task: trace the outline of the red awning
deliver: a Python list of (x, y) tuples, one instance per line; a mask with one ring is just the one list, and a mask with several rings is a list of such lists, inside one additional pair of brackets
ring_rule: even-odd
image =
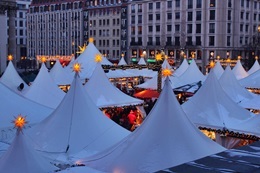
[(140, 92), (134, 94), (135, 97), (142, 98), (158, 98), (160, 94), (161, 93), (157, 93), (159, 92), (155, 90), (144, 90)]

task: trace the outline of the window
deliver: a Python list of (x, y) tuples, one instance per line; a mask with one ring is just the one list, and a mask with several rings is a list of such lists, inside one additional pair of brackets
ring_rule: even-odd
[(214, 46), (215, 38), (214, 36), (209, 36), (209, 46)]
[(131, 35), (135, 35), (135, 27), (131, 27)]
[(19, 26), (22, 27), (23, 27), (23, 21), (19, 21)]
[(192, 9), (193, 7), (193, 0), (188, 0), (188, 9)]
[(172, 1), (167, 1), (167, 8), (172, 8)]
[(226, 20), (231, 20), (231, 10), (228, 10), (228, 19)]
[(167, 31), (170, 32), (172, 31), (172, 25), (167, 25)]
[(131, 12), (134, 13), (135, 13), (135, 5), (133, 5), (135, 4), (131, 5)]
[(247, 25), (249, 24), (245, 25), (245, 32), (247, 32), (248, 34), (249, 29), (249, 25)]
[(189, 36), (187, 38), (187, 43), (185, 44), (189, 45), (193, 45), (192, 42), (192, 38), (193, 37)]
[(142, 22), (142, 15), (138, 15), (138, 23), (141, 24)]
[(227, 33), (231, 33), (231, 23), (228, 23), (227, 26)]
[(188, 12), (187, 20), (190, 21), (192, 21), (193, 13), (192, 12)]
[(250, 0), (246, 0), (246, 7), (249, 8), (249, 6)]
[(175, 45), (178, 46), (180, 45), (180, 37), (176, 36), (178, 37), (175, 37)]
[(176, 12), (175, 15), (175, 19), (180, 19), (180, 12)]
[(153, 26), (148, 26), (148, 32), (153, 32)]
[(244, 7), (244, 0), (241, 0), (241, 7)]
[(228, 0), (228, 7), (231, 8), (232, 7), (232, 3), (231, 0)]
[(215, 7), (215, 0), (210, 0), (210, 7)]
[(243, 32), (243, 24), (240, 24), (240, 32)]
[(209, 33), (215, 33), (215, 23), (209, 23)]
[(200, 36), (196, 36), (196, 45), (200, 46), (201, 44), (201, 37)]
[[(134, 24), (135, 24), (135, 16), (131, 16), (131, 23)], [(113, 20), (113, 25), (115, 25), (114, 22)]]
[(171, 46), (171, 37), (167, 37), (167, 43), (165, 44), (170, 44)]
[(142, 33), (142, 26), (138, 26), (138, 34), (141, 35)]
[(176, 0), (175, 2), (176, 2), (175, 6), (178, 7), (180, 7), (180, 0)]
[(210, 10), (210, 20), (215, 20), (215, 10)]
[(23, 18), (23, 12), (19, 12), (19, 18)]
[(246, 20), (249, 20), (249, 13), (246, 13)]
[(243, 42), (243, 37), (240, 37), (240, 43), (242, 46)]
[(138, 12), (142, 12), (142, 4), (138, 4)]
[(172, 13), (167, 13), (167, 19), (170, 20), (172, 19)]
[(196, 33), (201, 33), (201, 24), (196, 24)]
[(179, 32), (180, 30), (180, 26), (181, 25), (177, 24), (175, 26), (175, 32)]
[(148, 6), (149, 10), (153, 10), (153, 3), (149, 3)]
[(156, 32), (160, 32), (160, 25), (156, 25)]
[(240, 19), (243, 19), (244, 17), (244, 12), (241, 12), (240, 15)]
[(157, 21), (160, 20), (160, 14), (156, 14), (156, 19)]
[(160, 9), (160, 2), (156, 2), (156, 9)]
[(257, 14), (254, 14), (254, 21), (258, 20), (257, 19)]
[(254, 9), (257, 9), (257, 3), (258, 2), (254, 1)]
[(154, 20), (153, 19), (153, 14), (149, 14), (148, 19), (150, 21)]
[(201, 8), (202, 7), (202, 3), (201, 0), (197, 0), (196, 7), (197, 8)]
[(201, 21), (201, 11), (197, 11), (196, 14), (196, 19), (197, 21)]
[(156, 45), (160, 45), (160, 37), (156, 37)]
[(192, 24), (187, 24), (187, 33), (192, 33)]
[(19, 32), (20, 36), (23, 36), (23, 30), (20, 30)]
[(231, 37), (229, 36), (227, 36), (227, 46), (231, 46)]

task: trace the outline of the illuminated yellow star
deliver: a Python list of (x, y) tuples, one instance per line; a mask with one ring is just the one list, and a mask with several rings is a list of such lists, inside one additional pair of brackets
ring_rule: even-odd
[(86, 45), (85, 43), (83, 46), (79, 46), (79, 51), (78, 51), (75, 53), (81, 54), (85, 51), (87, 46)]
[(94, 38), (92, 37), (89, 38), (89, 43), (93, 43), (94, 42)]
[(41, 57), (41, 62), (44, 63), (47, 61), (47, 58), (44, 56)]
[(11, 55), (12, 54), (8, 55), (8, 60), (11, 61), (13, 60), (13, 56)]
[(163, 77), (172, 76), (173, 73), (171, 69), (167, 68), (166, 68), (162, 70), (162, 73)]
[(95, 58), (95, 62), (101, 62), (102, 60), (102, 55), (100, 54), (96, 54)]
[(209, 65), (210, 65), (210, 68), (214, 68), (215, 64), (214, 61), (211, 61)]
[(28, 122), (27, 123), (26, 118), (21, 115), (18, 115), (18, 116), (14, 118), (16, 119), (11, 122), (14, 123), (15, 128), (20, 129), (21, 130)]
[(77, 73), (79, 73), (81, 70), (81, 64), (79, 63), (75, 63), (73, 66), (73, 71)]
[(255, 60), (258, 60), (258, 56), (255, 56)]
[(158, 61), (162, 61), (162, 57), (163, 59), (162, 54), (158, 53), (160, 54), (156, 54), (155, 58), (157, 62)]

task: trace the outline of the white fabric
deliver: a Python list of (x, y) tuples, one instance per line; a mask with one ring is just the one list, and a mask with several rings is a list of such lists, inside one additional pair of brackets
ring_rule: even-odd
[(248, 75), (250, 75), (254, 73), (255, 72), (260, 69), (260, 66), (258, 60), (255, 60), (255, 61), (252, 67), (247, 71)]
[(106, 117), (96, 106), (84, 89), (78, 77), (76, 77), (72, 83), (70, 89), (60, 104), (53, 113), (40, 123), (30, 129), (30, 135), (36, 144), (36, 148), (41, 151), (49, 153), (65, 155), (67, 154), (70, 156), (84, 150), (88, 153), (98, 152), (108, 147), (122, 139), (130, 133), (130, 132), (126, 130)]
[(214, 73), (210, 72), (206, 80), (202, 86), (195, 95), (182, 105), (185, 112), (191, 120), (194, 123), (199, 126), (217, 129), (221, 129), (226, 128), (235, 132), (244, 132), (246, 131), (250, 133), (257, 134), (259, 133), (259, 127), (256, 125), (252, 125), (252, 123), (259, 122), (259, 117), (255, 116), (254, 114), (239, 106), (233, 101), (229, 97), (222, 88), (219, 83)]
[(214, 72), (218, 80), (220, 78), (224, 71), (224, 70), (219, 61), (217, 61), (213, 69), (214, 69)]
[(238, 60), (236, 64), (232, 70), (237, 79), (239, 80), (248, 76), (248, 73), (247, 73), (242, 65), (240, 60)]
[(141, 57), (138, 63), (138, 65), (147, 65), (144, 58)]
[(124, 57), (122, 57), (119, 62), (118, 65), (127, 65), (126, 61), (125, 61)]
[(244, 78), (239, 81), (242, 86), (252, 88), (260, 88), (260, 70), (257, 70), (257, 71), (248, 76)]
[(68, 71), (64, 69), (60, 63), (59, 59), (57, 59), (56, 62), (52, 68), (49, 73), (50, 73), (50, 75), (54, 81), (56, 85), (70, 85), (73, 79), (73, 75), (68, 73), (73, 73), (71, 68), (71, 72)]
[[(81, 79), (85, 79), (87, 78), (89, 79), (93, 72), (95, 68), (96, 64), (95, 59), (96, 55), (101, 54), (94, 44), (93, 43), (89, 43), (86, 48), (84, 52), (76, 59), (72, 62), (71, 62), (69, 66), (66, 67), (67, 70), (71, 70), (73, 66), (73, 64), (77, 63), (81, 64), (82, 69), (81, 70), (80, 77)], [(102, 56), (102, 59), (101, 64), (104, 65), (111, 65), (113, 64), (109, 61), (108, 61), (106, 57)]]
[(59, 173), (103, 173), (105, 172), (98, 171), (91, 168), (89, 168), (85, 166), (81, 166), (77, 167), (68, 168), (65, 170), (59, 171)]
[(206, 78), (199, 69), (197, 65), (195, 60), (193, 58), (191, 63), (185, 72), (180, 75), (179, 78), (182, 82), (184, 85), (193, 83), (201, 81), (203, 83)]
[(44, 63), (42, 63), (42, 65), (38, 74), (32, 85), (25, 91), (24, 91), (23, 95), (27, 98), (45, 106), (52, 108), (56, 108), (59, 104), (65, 95), (65, 93), (56, 85), (54, 81), (51, 77)]
[(102, 68), (100, 63), (97, 63), (94, 71), (92, 75), (89, 80), (84, 86), (87, 92), (91, 98), (98, 107), (106, 107), (119, 106), (136, 105), (141, 104), (144, 102), (142, 100), (131, 97), (121, 91), (112, 84), (107, 77), (104, 72)]
[(253, 99), (253, 98), (257, 96), (255, 95), (240, 85), (240, 84), (233, 73), (232, 72), (230, 66), (227, 66), (224, 72), (219, 80), (220, 83), (222, 87), (226, 93), (234, 102), (238, 103), (242, 101), (245, 101)]
[(0, 170), (6, 173), (16, 173), (20, 172), (27, 173), (44, 173), (53, 172), (54, 170), (58, 170), (58, 168), (52, 165), (35, 151), (31, 145), (28, 137), (25, 136), (22, 132), (18, 132), (12, 143), (5, 154), (0, 158)]
[(188, 69), (189, 65), (186, 59), (183, 59), (182, 63), (181, 64), (176, 70), (174, 73), (175, 76), (180, 76)]
[(3, 75), (1, 76), (0, 81), (1, 82), (12, 90), (18, 93), (20, 93), (20, 92), (17, 88), (22, 82), (24, 85), (24, 87), (22, 91), (22, 92), (28, 88), (28, 86), (19, 75), (15, 68), (14, 67), (12, 61), (9, 61), (7, 68), (5, 70)]
[(216, 142), (222, 146), (228, 149), (233, 149), (231, 148), (237, 147), (237, 146), (241, 140), (242, 139), (230, 137), (221, 135), (217, 133), (215, 134), (216, 136)]
[(224, 151), (225, 149), (208, 138), (197, 129), (188, 119), (181, 108), (173, 92), (168, 80), (167, 78), (162, 92), (155, 106), (140, 127), (139, 127), (127, 137), (112, 147), (91, 157), (80, 160), (84, 164), (95, 169), (106, 172), (142, 173), (145, 172), (155, 172), (167, 168), (175, 166), (201, 158), (210, 155)]
[(11, 124), (12, 119), (13, 120), (14, 116), (21, 114), (24, 116), (26, 116), (30, 124), (38, 123), (39, 122), (49, 115), (53, 110), (54, 109), (49, 108), (27, 99), (20, 95), (14, 92), (1, 83), (0, 84), (0, 103), (1, 101), (0, 108), (0, 129), (9, 127), (13, 130), (13, 124)]
[(108, 74), (107, 72), (106, 75), (108, 78), (118, 78), (133, 77), (138, 77), (139, 75), (134, 73), (130, 73), (132, 72), (125, 70), (117, 69), (115, 70), (109, 70)]

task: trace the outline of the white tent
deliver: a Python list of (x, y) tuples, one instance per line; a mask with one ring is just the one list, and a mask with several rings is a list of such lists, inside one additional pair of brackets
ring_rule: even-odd
[(102, 68), (100, 63), (97, 63), (94, 71), (88, 82), (84, 86), (87, 92), (91, 98), (98, 107), (104, 107), (123, 106), (134, 105), (138, 105), (143, 103), (143, 101), (129, 96), (121, 91), (112, 84), (107, 77), (104, 72)]
[[(10, 126), (10, 122), (13, 120), (13, 116), (15, 116), (21, 114), (27, 116), (27, 117), (30, 121), (28, 122), (31, 124), (37, 123), (39, 122), (49, 115), (53, 110), (53, 109), (48, 108), (29, 100), (14, 92), (1, 83), (0, 84), (0, 103), (1, 101), (0, 108), (0, 122), (1, 120), (0, 127), (2, 129), (4, 129)], [(1, 138), (5, 137), (4, 136), (5, 132), (2, 131), (2, 133)], [(11, 126), (10, 129), (14, 129)]]
[(130, 73), (132, 72), (125, 70), (117, 69), (115, 70), (109, 70), (108, 74), (107, 72), (106, 75), (108, 78), (121, 78), (134, 77), (138, 77), (139, 75), (134, 73)]
[(204, 81), (206, 78), (199, 69), (197, 65), (195, 60), (193, 58), (191, 63), (185, 72), (180, 75), (179, 78), (182, 82), (184, 85), (193, 83), (201, 81), (201, 82), (205, 82)]
[(176, 77), (177, 76), (180, 76), (186, 71), (189, 66), (188, 62), (187, 62), (186, 58), (184, 58), (180, 66), (176, 69), (174, 73)]
[(0, 83), (1, 82), (12, 90), (18, 93), (22, 92), (19, 90), (18, 89), (19, 85), (22, 83), (24, 84), (24, 88), (21, 90), (23, 91), (27, 89), (28, 87), (28, 86), (19, 75), (15, 68), (14, 67), (13, 63), (11, 62), (13, 61), (9, 61), (8, 65), (4, 72), (4, 73), (0, 79)]
[(254, 73), (255, 72), (260, 69), (260, 66), (258, 60), (256, 59), (252, 67), (247, 71), (248, 75), (250, 75)]
[(18, 131), (12, 143), (6, 152), (0, 159), (0, 168), (1, 172), (8, 173), (20, 173), (18, 172), (27, 173), (47, 173), (54, 172), (54, 170), (58, 170), (58, 168), (54, 166), (48, 161), (46, 160), (35, 151), (32, 146), (29, 140), (30, 140), (23, 132), (19, 131)]
[(260, 70), (257, 70), (257, 71), (246, 77), (240, 80), (239, 81), (242, 86), (250, 88), (260, 88)]
[(69, 159), (65, 156), (71, 156), (84, 150), (84, 153), (89, 155), (102, 150), (108, 147), (122, 139), (130, 133), (130, 132), (112, 121), (103, 114), (97, 107), (86, 92), (81, 83), (77, 74), (71, 85), (70, 89), (60, 104), (53, 113), (40, 123), (30, 129), (30, 135), (36, 145), (37, 150), (41, 151), (50, 157), (64, 158)]
[(105, 172), (98, 171), (91, 168), (90, 168), (83, 166), (77, 166), (79, 167), (74, 167), (68, 168), (65, 170), (59, 171), (59, 173), (103, 173)]
[(59, 59), (57, 59), (56, 62), (52, 68), (49, 73), (50, 73), (50, 75), (56, 84), (57, 85), (70, 85), (73, 79), (73, 76), (72, 69), (69, 75), (69, 71), (64, 69), (60, 63)]
[(207, 156), (216, 153), (226, 150), (202, 134), (189, 120), (180, 106), (173, 92), (168, 79), (166, 79), (166, 83), (160, 96), (154, 107), (141, 126), (137, 128), (134, 132), (120, 142), (116, 144), (112, 147), (102, 152), (79, 161), (89, 167), (106, 172), (118, 172), (131, 173), (153, 172), (175, 166)]
[(218, 129), (222, 130), (225, 128), (232, 131), (237, 132), (245, 132), (243, 131), (252, 132), (256, 132), (255, 127), (251, 126), (244, 126), (243, 122), (250, 120), (251, 118), (256, 116), (254, 114), (239, 106), (233, 101), (229, 97), (222, 88), (214, 73), (210, 72), (206, 80), (200, 89), (195, 95), (182, 105), (184, 111), (188, 116), (191, 120), (194, 123), (198, 126), (209, 128)]
[(226, 93), (234, 102), (239, 103), (243, 101), (245, 101), (253, 99), (253, 98), (257, 96), (247, 90), (243, 87), (240, 84), (233, 73), (232, 72), (230, 66), (227, 66), (224, 72), (219, 80), (220, 83), (222, 87)]
[[(84, 52), (68, 66), (67, 65), (67, 70), (71, 70), (72, 66), (72, 64), (78, 63), (81, 64), (82, 70), (81, 68), (80, 78), (83, 79), (90, 78), (95, 68), (96, 64), (95, 59), (96, 55), (101, 55), (101, 54), (94, 44), (92, 43), (94, 42), (89, 42), (89, 43), (86, 48)], [(101, 64), (104, 65), (111, 65), (113, 64), (109, 61), (108, 61), (106, 57), (102, 56), (102, 59)]]
[(220, 79), (221, 75), (223, 74), (224, 70), (219, 61), (218, 60), (215, 64), (214, 69), (213, 67), (214, 71), (215, 75), (216, 75), (217, 79)]
[(56, 108), (63, 98), (65, 94), (62, 90), (58, 88), (54, 81), (51, 77), (44, 63), (43, 62), (39, 72), (31, 86), (27, 89), (29, 90), (24, 91), (23, 95), (27, 98), (36, 102), (43, 105), (47, 106), (51, 108)]
[(248, 76), (248, 73), (247, 73), (242, 65), (240, 60), (238, 60), (236, 64), (232, 70), (237, 79), (239, 80)]
[(119, 62), (118, 65), (127, 65), (126, 61), (125, 61), (124, 57), (122, 57)]
[(138, 65), (147, 65), (144, 58), (142, 57), (141, 57), (138, 63)]

